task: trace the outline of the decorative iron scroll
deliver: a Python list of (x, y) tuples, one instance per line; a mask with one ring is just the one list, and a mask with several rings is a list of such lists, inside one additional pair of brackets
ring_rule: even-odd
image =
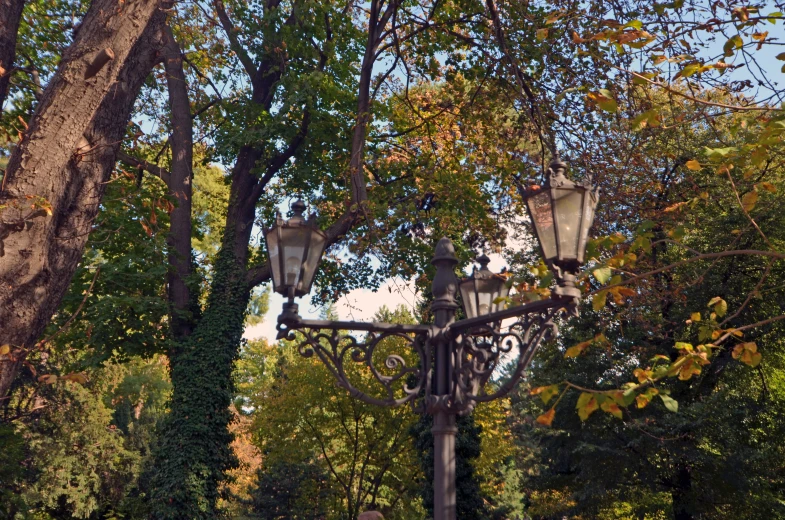
[[(299, 342), (297, 346), (299, 353), (307, 358), (317, 355), (334, 376), (338, 385), (346, 389), (352, 396), (370, 404), (381, 406), (399, 406), (409, 402), (415, 408), (415, 400), (422, 395), (430, 385), (431, 357), (430, 342), (428, 341), (429, 329), (425, 327), (420, 332), (384, 331), (368, 331), (362, 339), (343, 333), (338, 329), (315, 329), (298, 327), (299, 336), (290, 330), (286, 335), (286, 339)], [(382, 397), (375, 397), (358, 388), (347, 371), (351, 372), (351, 363), (364, 366), (369, 372), (370, 385), (380, 389)], [(385, 340), (402, 340), (416, 356), (416, 361), (410, 366), (401, 354), (378, 352), (383, 349)], [(380, 360), (385, 368), (379, 366)], [(361, 376), (354, 374), (356, 379)]]
[[(470, 413), (478, 402), (490, 401), (508, 394), (522, 377), (540, 344), (558, 333), (553, 318), (561, 309), (554, 307), (522, 315), (512, 326), (501, 329), (498, 322), (479, 325), (461, 332), (448, 340), (450, 351), (450, 392), (445, 395), (432, 395), (434, 338), (442, 333), (450, 336), (449, 327), (443, 330), (426, 326), (411, 326), (405, 329), (387, 324), (367, 324), (344, 322), (332, 328), (321, 325), (327, 322), (300, 322), (295, 330), (279, 324), (282, 335), (291, 341), (296, 341), (299, 353), (306, 358), (316, 355), (332, 373), (338, 385), (346, 389), (352, 396), (370, 404), (382, 406), (398, 406), (409, 403), (417, 410), (431, 413), (440, 410), (463, 414)], [(509, 374), (505, 374), (504, 382), (486, 393), (493, 375), (503, 363), (511, 363), (513, 368)], [(384, 352), (385, 340), (401, 340), (411, 355), (409, 364), (401, 353)], [(381, 396), (372, 395), (358, 386), (357, 380), (362, 378), (362, 368), (368, 369), (364, 376), (370, 384), (362, 386), (379, 388)], [(367, 333), (360, 338), (344, 333), (353, 325)], [(360, 369), (353, 374), (352, 366)], [(317, 324), (321, 326), (313, 328), (307, 326)]]
[[(477, 402), (491, 401), (507, 395), (519, 382), (541, 343), (555, 336), (559, 332), (553, 318), (560, 310), (556, 307), (543, 312), (523, 315), (511, 326), (501, 329), (496, 324), (490, 323), (465, 332), (454, 341), (453, 360), (452, 391), (448, 399), (442, 399), (440, 404), (451, 411), (465, 414), (471, 412)], [(492, 393), (485, 393), (489, 388), (488, 383), (499, 366), (509, 362), (513, 367), (510, 373), (504, 375), (504, 382), (497, 386), (491, 386)]]

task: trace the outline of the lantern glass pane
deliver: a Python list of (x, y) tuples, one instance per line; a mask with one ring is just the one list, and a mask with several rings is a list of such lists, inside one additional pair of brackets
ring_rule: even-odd
[(544, 190), (542, 193), (528, 198), (527, 202), (529, 213), (535, 227), (537, 237), (540, 243), (545, 259), (548, 260), (553, 258), (557, 255), (555, 232), (551, 202), (551, 197), (550, 190)]
[(270, 264), (274, 289), (275, 291), (279, 291), (281, 287), (282, 278), (280, 258), (280, 250), (278, 240), (278, 227), (276, 226), (269, 231), (266, 236), (267, 245)]
[(590, 229), (593, 223), (595, 211), (597, 203), (597, 198), (588, 191), (585, 196), (583, 212), (583, 228), (580, 245), (579, 256), (578, 260), (582, 262), (584, 261), (585, 249)]
[(284, 260), (283, 286), (287, 287), (297, 287), (300, 279), (310, 232), (310, 229), (300, 226), (293, 226), (281, 228), (281, 238)]
[(476, 280), (478, 301), (477, 315), (481, 316), (489, 314), (492, 310), (493, 301), (498, 291), (498, 279), (491, 278), (487, 279)]
[(559, 251), (559, 258), (566, 260), (577, 259), (578, 255), (579, 236), (583, 213), (583, 200), (585, 189), (557, 189), (553, 189), (554, 195), (554, 199), (556, 223), (558, 227)]
[[(498, 288), (497, 292), (494, 297), (494, 300), (498, 298), (506, 298), (509, 292), (509, 288), (503, 279), (499, 278), (498, 281)], [(496, 312), (505, 308), (505, 302), (500, 301), (492, 305), (492, 312)]]
[(310, 290), (312, 283), (325, 247), (326, 237), (322, 234), (315, 230), (310, 230), (311, 235), (309, 248), (307, 253), (307, 257), (303, 266), (303, 278), (298, 289), (302, 294), (307, 294)]
[(460, 283), (460, 289), (465, 313), (467, 318), (472, 318), (477, 317), (476, 304), (475, 284), (475, 280), (469, 279)]

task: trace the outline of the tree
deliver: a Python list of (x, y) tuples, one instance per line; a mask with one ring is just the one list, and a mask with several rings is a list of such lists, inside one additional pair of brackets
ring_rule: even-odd
[(0, 342), (13, 350), (0, 361), (0, 398), (4, 398), (22, 363), (54, 313), (78, 264), (110, 172), (135, 99), (156, 58), (159, 45), (158, 35), (165, 17), (154, 0), (124, 3), (96, 0), (88, 11), (71, 46), (61, 61), (57, 72), (49, 83), (21, 141), (16, 146), (4, 174), (0, 203), (2, 223), (0, 233), (3, 260), (0, 264), (0, 319), (4, 324)]
[[(360, 402), (335, 385), (331, 375), (316, 357), (305, 358), (290, 349), (280, 349), (260, 341), (247, 346), (251, 361), (248, 372), (242, 371), (240, 388), (244, 407), (251, 411), (253, 439), (264, 456), (264, 467), (260, 475), (260, 488), (278, 472), (306, 471), (310, 460), (329, 476), (329, 494), (339, 498), (332, 510), (341, 518), (354, 519), (367, 508), (381, 510), (386, 518), (410, 518), (418, 513), (415, 486), (418, 471), (410, 449), (408, 431), (417, 418), (408, 408), (382, 408)], [(412, 322), (412, 317), (403, 307), (391, 312), (383, 307), (378, 318), (394, 322)], [(394, 338), (388, 338), (380, 347), (379, 356), (391, 351), (409, 357)], [(347, 371), (359, 385), (370, 386), (370, 375), (354, 367), (346, 367)], [(307, 484), (320, 490), (323, 485), (318, 479)], [(258, 365), (265, 367), (258, 373)], [(272, 502), (280, 504), (280, 497)]]

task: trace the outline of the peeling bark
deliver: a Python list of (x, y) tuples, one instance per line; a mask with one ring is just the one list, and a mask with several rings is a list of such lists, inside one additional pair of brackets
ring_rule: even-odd
[[(161, 33), (165, 18), (157, 0), (118, 1), (114, 0), (95, 0), (86, 15), (73, 44), (66, 52), (33, 117), (28, 131), (12, 156), (7, 171), (4, 189), (0, 194), (0, 240), (0, 343), (12, 345), (12, 356), (0, 359), (0, 400), (5, 396), (22, 361), (38, 339), (60, 303), (80, 260), (104, 191), (104, 184), (113, 169), (120, 142), (124, 135), (134, 102), (143, 83), (156, 61), (162, 44)], [(85, 73), (97, 55), (105, 48), (112, 48), (115, 58), (106, 62), (97, 75), (85, 81)], [(29, 209), (32, 202), (52, 209), (49, 217), (44, 209), (33, 211)]]

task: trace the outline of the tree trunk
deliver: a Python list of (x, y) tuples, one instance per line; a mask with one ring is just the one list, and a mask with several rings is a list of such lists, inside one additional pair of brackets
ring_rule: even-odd
[(161, 44), (160, 33), (166, 15), (158, 10), (159, 1), (143, 0), (120, 2), (116, 0), (95, 0), (88, 11), (71, 47), (67, 50), (32, 119), (27, 133), (11, 157), (0, 199), (0, 251), (0, 343), (12, 345), (12, 355), (0, 359), (0, 399), (5, 397), (22, 361), (38, 339), (60, 303), (80, 259), (104, 190), (104, 184), (113, 169), (118, 148), (126, 129), (135, 98), (157, 59)]
[(680, 464), (676, 469), (676, 474), (673, 479), (672, 502), (673, 516), (674, 520), (693, 520), (694, 516), (692, 497), (690, 468), (684, 464)]
[(167, 82), (172, 126), (172, 132), (169, 140), (172, 150), (172, 165), (168, 185), (170, 194), (176, 201), (176, 207), (170, 214), (170, 228), (167, 239), (170, 250), (169, 254), (168, 295), (171, 308), (171, 316), (172, 330), (176, 339), (188, 336), (192, 331), (192, 317), (188, 315), (191, 302), (188, 280), (191, 273), (192, 250), (191, 245), (192, 217), (191, 213), (193, 168), (193, 133), (191, 112), (181, 50), (170, 29), (167, 25), (165, 32), (167, 41), (165, 49), (164, 64)]
[(10, 89), (10, 82), (16, 55), (16, 46), (18, 30), (24, 5), (24, 0), (0, 0), (0, 110), (4, 105), (5, 101)]
[(226, 471), (236, 466), (236, 461), (231, 448), (232, 435), (227, 428), (232, 418), (230, 407), (233, 396), (232, 372), (242, 338), (249, 292), (246, 280), (246, 266), (249, 242), (254, 220), (259, 180), (252, 169), (261, 154), (253, 148), (243, 146), (233, 170), (228, 214), (221, 248), (216, 261), (210, 293), (205, 311), (190, 336), (181, 339), (170, 356), (173, 390), (169, 413), (163, 426), (159, 444), (155, 452), (149, 494), (154, 518), (160, 520), (206, 520), (218, 517), (217, 503)]

